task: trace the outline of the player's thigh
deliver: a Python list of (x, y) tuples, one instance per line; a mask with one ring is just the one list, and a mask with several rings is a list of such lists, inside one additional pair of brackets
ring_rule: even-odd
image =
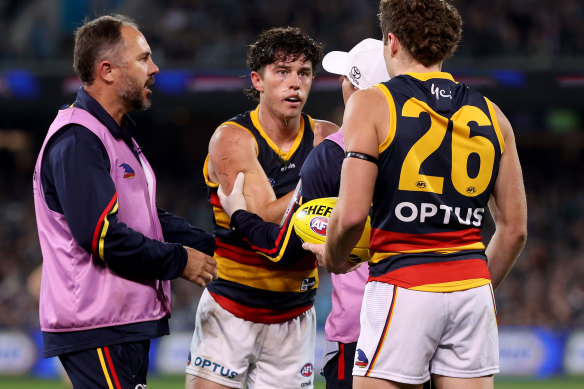
[(150, 340), (132, 342), (76, 352), (62, 355), (59, 357), (72, 383), (74, 388), (146, 388), (149, 359), (148, 356)]
[(499, 354), (498, 333), (493, 293), (491, 284), (479, 287), (447, 294), (450, 320), (448, 325), (442, 336), (440, 344), (432, 360), (431, 370), (433, 374), (450, 377), (465, 378), (477, 378), (491, 375), (499, 372)]
[(355, 376), (353, 382), (353, 389), (422, 389), (424, 385), (417, 385), (407, 384), (385, 380), (376, 378), (368, 377)]
[[(195, 321), (195, 328), (190, 348), (189, 359), (185, 370), (187, 375), (195, 376), (217, 384), (232, 388), (243, 388), (248, 372), (249, 366), (254, 362), (259, 351), (258, 336), (266, 325), (259, 323), (255, 323), (238, 318), (220, 306), (211, 296), (206, 289), (200, 299)], [(186, 382), (193, 381), (190, 387), (206, 384), (201, 380), (193, 380), (191, 376)], [(195, 382), (203, 382), (194, 386)]]
[(400, 288), (383, 282), (369, 282), (366, 287), (361, 312), (361, 330), (357, 345), (353, 375), (369, 377), (415, 385), (421, 385), (430, 378), (429, 364), (439, 342), (442, 331), (448, 321), (446, 301), (443, 293), (435, 293), (416, 291)]
[(438, 375), (433, 375), (432, 381), (433, 379), (434, 388), (439, 389), (494, 389), (494, 376), (492, 375), (483, 377), (471, 378), (459, 378), (449, 377)]
[(185, 389), (226, 389), (231, 388), (212, 381), (207, 380), (207, 379), (190, 374), (186, 374), (185, 383)]
[(314, 360), (315, 354), (316, 320), (315, 308), (313, 307), (297, 317), (286, 322), (267, 325), (260, 339), (261, 349), (255, 368), (248, 376), (248, 388), (277, 388), (281, 389), (294, 388), (312, 388), (314, 383)]

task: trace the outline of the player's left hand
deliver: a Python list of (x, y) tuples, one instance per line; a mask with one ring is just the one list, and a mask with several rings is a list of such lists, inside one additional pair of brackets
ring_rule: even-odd
[(346, 260), (340, 264), (336, 265), (330, 261), (326, 261), (325, 244), (319, 244), (304, 242), (302, 245), (303, 249), (310, 251), (315, 254), (318, 264), (322, 267), (327, 271), (331, 273), (339, 274), (343, 274), (354, 270), (358, 268), (361, 264), (352, 265)]
[(247, 206), (245, 198), (243, 192), (243, 187), (245, 176), (243, 172), (239, 172), (234, 182), (232, 192), (226, 196), (220, 184), (217, 193), (222, 207), (225, 212), (230, 219), (234, 212), (240, 209), (247, 210)]

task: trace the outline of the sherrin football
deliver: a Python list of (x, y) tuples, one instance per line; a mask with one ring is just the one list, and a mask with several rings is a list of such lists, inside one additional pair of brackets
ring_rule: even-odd
[[(297, 235), (303, 242), (316, 243), (324, 243), (326, 240), (327, 227), (332, 210), (336, 204), (337, 197), (328, 197), (311, 200), (305, 203), (299, 207), (293, 216), (291, 222)], [(353, 249), (350, 254), (349, 263), (354, 264), (370, 260), (369, 250), (370, 234), (371, 224), (368, 216), (362, 236)]]

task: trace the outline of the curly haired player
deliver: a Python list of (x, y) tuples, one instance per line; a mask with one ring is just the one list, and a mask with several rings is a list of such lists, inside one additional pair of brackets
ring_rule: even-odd
[(204, 173), (214, 214), (216, 241), (215, 258), (218, 265), (218, 279), (207, 287), (199, 303), (186, 378), (186, 388), (258, 387), (283, 388), (312, 388), (316, 319), (313, 304), (318, 281), (315, 257), (305, 252), (291, 267), (275, 263), (256, 253), (251, 246), (229, 227), (229, 220), (217, 197), (217, 186), (231, 188), (238, 172), (244, 171), (248, 178), (245, 184), (249, 208), (267, 220), (275, 221), (281, 218), (299, 178), (299, 171), (313, 146), (316, 124), (326, 133), (336, 132), (338, 127), (328, 122), (314, 120), (302, 112), (311, 88), (315, 70), (322, 57), (322, 49), (314, 40), (297, 28), (285, 27), (265, 30), (249, 48), (247, 60), (253, 87), (247, 92), (260, 102), (255, 109), (230, 119), (219, 126), (211, 138)]
[[(347, 154), (342, 170), (339, 200), (330, 217), (325, 245), (304, 244), (316, 253), (320, 263), (333, 272), (343, 272), (348, 252), (359, 238), (367, 216), (371, 212), (370, 273), (361, 308), (361, 327), (353, 376), (355, 388), (420, 388), (431, 374), (436, 388), (494, 388), (493, 376), (499, 369), (498, 335), (493, 292), (509, 272), (526, 241), (526, 201), (521, 170), (511, 125), (499, 108), (489, 100), (441, 70), (443, 61), (452, 55), (461, 37), (462, 21), (457, 10), (445, 0), (381, 0), (379, 14), (384, 43), (384, 56), (391, 80), (372, 88), (354, 93), (347, 105), (342, 126)], [(481, 230), (488, 205), (497, 228), (487, 248), (481, 238)]]

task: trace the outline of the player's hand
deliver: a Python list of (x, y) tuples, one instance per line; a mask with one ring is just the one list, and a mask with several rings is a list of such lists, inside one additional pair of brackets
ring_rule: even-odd
[(230, 219), (234, 212), (240, 209), (247, 210), (247, 206), (245, 198), (243, 192), (243, 187), (245, 176), (243, 172), (239, 172), (234, 182), (233, 188), (230, 194), (226, 196), (220, 184), (218, 190), (218, 196), (222, 207), (225, 212)]
[(188, 256), (187, 263), (181, 275), (181, 277), (202, 287), (205, 287), (208, 283), (217, 278), (217, 264), (214, 258), (199, 251), (185, 246)]
[(338, 265), (333, 264), (331, 261), (326, 260), (325, 244), (319, 244), (304, 242), (302, 245), (303, 249), (310, 251), (315, 254), (318, 264), (322, 267), (327, 271), (331, 273), (339, 274), (343, 274), (352, 271), (356, 269), (360, 266), (360, 263), (356, 265), (351, 265), (348, 261), (344, 261)]

